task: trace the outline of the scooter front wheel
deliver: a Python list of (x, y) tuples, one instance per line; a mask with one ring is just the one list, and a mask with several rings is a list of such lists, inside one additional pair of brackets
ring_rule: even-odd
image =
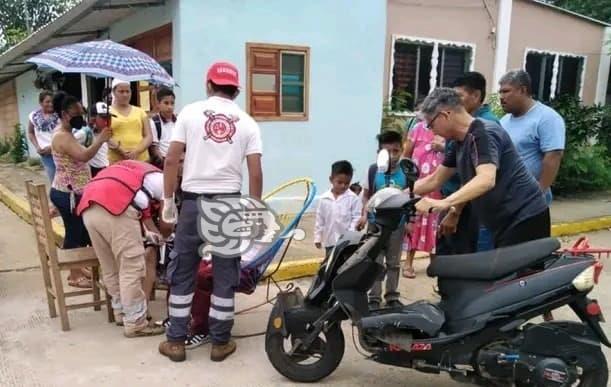
[(344, 337), (339, 324), (335, 324), (326, 331), (323, 330), (310, 346), (307, 350), (299, 349), (291, 354), (290, 352), (292, 347), (299, 338), (291, 336), (284, 338), (280, 332), (269, 334), (266, 338), (266, 352), (271, 363), (278, 372), (292, 381), (308, 383), (319, 381), (333, 372), (338, 366), (342, 360), (345, 348), (345, 344)]

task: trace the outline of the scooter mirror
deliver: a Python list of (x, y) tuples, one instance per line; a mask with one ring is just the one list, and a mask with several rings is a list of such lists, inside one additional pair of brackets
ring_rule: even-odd
[(409, 181), (415, 181), (418, 179), (419, 175), (419, 169), (415, 162), (410, 159), (406, 158), (400, 160), (399, 165), (400, 168), (405, 175)]
[(406, 177), (407, 183), (410, 190), (410, 195), (413, 199), (414, 195), (413, 191), (414, 187), (416, 181), (419, 177), (419, 169), (413, 160), (407, 158), (403, 158), (405, 159), (400, 160), (399, 165), (400, 168)]
[(383, 149), (379, 151), (377, 158), (377, 162), (378, 172), (380, 172), (385, 173), (390, 171), (390, 156), (389, 152), (385, 149)]

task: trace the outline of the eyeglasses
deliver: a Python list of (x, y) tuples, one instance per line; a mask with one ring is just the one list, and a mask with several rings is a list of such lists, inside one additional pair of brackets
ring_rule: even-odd
[(429, 123), (427, 123), (426, 128), (428, 129), (432, 129), (435, 121), (439, 116), (442, 112), (441, 111), (437, 113)]

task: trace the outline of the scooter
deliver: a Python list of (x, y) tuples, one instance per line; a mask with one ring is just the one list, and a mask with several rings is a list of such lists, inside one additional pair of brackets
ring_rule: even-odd
[[(383, 188), (370, 199), (368, 209), (375, 212), (376, 227), (365, 235), (349, 232), (342, 236), (333, 250), (325, 259), (305, 296), (299, 288), (280, 293), (270, 315), (266, 332), (265, 347), (268, 358), (278, 372), (294, 382), (316, 382), (331, 374), (340, 364), (346, 347), (341, 322), (350, 319), (361, 347), (371, 360), (385, 364), (410, 368), (427, 373), (447, 372), (457, 381), (481, 385), (514, 386), (564, 386), (607, 387), (608, 367), (600, 345), (611, 346), (600, 325), (604, 319), (599, 303), (587, 296), (598, 281), (603, 266), (592, 257), (557, 253), (560, 245), (556, 239), (548, 238), (475, 254), (436, 257), (427, 270), (428, 275), (438, 279), (439, 302), (420, 301), (402, 307), (369, 310), (367, 294), (377, 278), (383, 275), (383, 267), (375, 260), (393, 232), (407, 217), (414, 216), (417, 198), (394, 188)], [(568, 304), (581, 321), (557, 321), (530, 323), (531, 319)], [(401, 165), (412, 189), (418, 174), (416, 166), (409, 160), (402, 160)], [(389, 170), (388, 154), (379, 153), (378, 169)]]

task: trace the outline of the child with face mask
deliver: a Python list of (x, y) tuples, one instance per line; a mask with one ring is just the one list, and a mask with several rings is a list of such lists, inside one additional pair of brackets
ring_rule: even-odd
[[(63, 246), (64, 249), (83, 247), (90, 244), (89, 238), (81, 217), (75, 215), (74, 209), (78, 203), (84, 187), (91, 178), (91, 174), (88, 162), (98, 151), (102, 145), (110, 138), (111, 132), (109, 128), (104, 128), (88, 148), (79, 144), (73, 133), (73, 129), (81, 129), (85, 124), (83, 107), (76, 98), (63, 92), (58, 92), (53, 98), (54, 109), (60, 118), (51, 142), (51, 150), (56, 169), (49, 198), (61, 215), (65, 229), (65, 234)], [(79, 270), (72, 270), (68, 279), (70, 286), (85, 288), (91, 287), (91, 281)]]

